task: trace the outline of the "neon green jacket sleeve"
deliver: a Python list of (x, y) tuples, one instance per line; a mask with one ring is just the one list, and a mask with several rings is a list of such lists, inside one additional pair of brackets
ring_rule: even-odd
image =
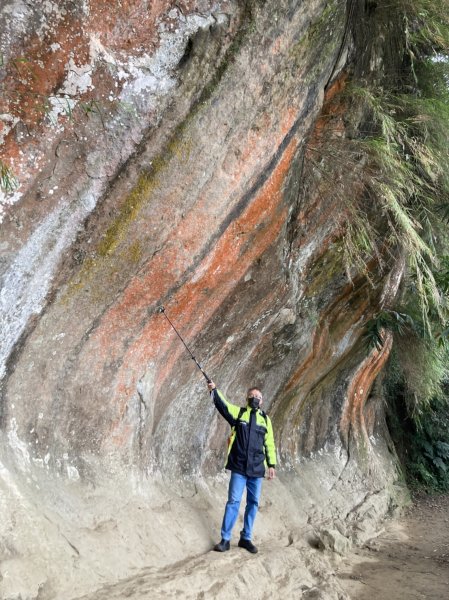
[(265, 435), (265, 443), (264, 441), (265, 449), (265, 454), (266, 460), (268, 467), (276, 467), (276, 453), (274, 439), (273, 430), (271, 420), (267, 415), (267, 431)]
[(234, 427), (240, 411), (240, 407), (236, 405), (230, 404), (222, 393), (222, 392), (215, 388), (213, 391), (212, 397), (215, 405), (220, 414), (225, 418), (232, 427)]

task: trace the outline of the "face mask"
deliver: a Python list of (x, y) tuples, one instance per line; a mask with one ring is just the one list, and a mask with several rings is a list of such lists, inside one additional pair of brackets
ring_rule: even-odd
[(258, 409), (260, 404), (260, 398), (250, 397), (248, 399), (248, 405), (253, 409)]

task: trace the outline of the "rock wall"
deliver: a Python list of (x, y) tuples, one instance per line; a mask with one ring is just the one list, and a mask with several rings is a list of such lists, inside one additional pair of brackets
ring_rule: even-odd
[[(345, 138), (348, 105), (342, 94), (349, 76), (382, 72), (384, 46), (379, 44), (375, 7), (365, 3), (313, 0), (249, 1), (47, 1), (40, 6), (20, 0), (7, 0), (0, 9), (2, 68), (1, 130), (2, 164), (9, 179), (1, 198), (1, 359), (0, 450), (4, 542), (0, 548), (2, 598), (71, 598), (150, 564), (157, 569), (207, 549), (217, 532), (225, 491), (221, 473), (227, 429), (208, 400), (204, 381), (157, 307), (162, 304), (216, 383), (238, 404), (250, 383), (262, 387), (275, 427), (281, 471), (278, 487), (269, 489), (264, 526), (282, 541), (315, 517), (317, 523), (335, 516), (345, 539), (358, 539), (357, 518), (370, 510), (373, 524), (391, 507), (396, 470), (383, 423), (382, 400), (372, 387), (392, 344), (387, 337), (382, 351), (369, 351), (363, 341), (363, 325), (380, 308), (395, 298), (404, 265), (389, 258), (383, 271), (373, 260), (371, 277), (345, 271), (341, 241), (350, 216), (333, 184), (345, 176), (345, 164), (338, 163), (326, 177), (324, 143), (336, 131)], [(276, 506), (285, 506), (285, 521), (276, 521)], [(359, 33), (373, 23), (366, 39)]]

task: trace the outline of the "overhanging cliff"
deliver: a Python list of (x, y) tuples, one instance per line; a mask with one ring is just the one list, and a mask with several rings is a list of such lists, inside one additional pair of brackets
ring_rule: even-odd
[[(208, 400), (204, 382), (157, 308), (161, 303), (216, 382), (238, 404), (249, 384), (261, 385), (275, 428), (281, 471), (279, 486), (267, 491), (268, 503), (260, 518), (266, 532), (298, 542), (300, 549), (291, 562), (303, 560), (302, 534), (308, 518), (326, 524), (331, 515), (339, 524), (339, 535), (348, 540), (370, 533), (359, 521), (377, 522), (395, 501), (392, 485), (398, 477), (384, 424), (382, 396), (373, 385), (391, 350), (391, 335), (386, 332), (382, 348), (369, 349), (363, 337), (366, 322), (396, 298), (404, 268), (404, 254), (381, 248), (361, 269), (348, 263), (344, 241), (353, 216), (346, 199), (363, 195), (358, 174), (367, 162), (363, 154), (348, 162), (340, 142), (357, 135), (366, 116), (356, 110), (345, 92), (348, 82), (362, 78), (376, 82), (402, 68), (403, 55), (394, 20), (386, 23), (383, 9), (372, 2), (305, 1), (85, 2), (47, 2), (41, 7), (8, 0), (0, 12), (3, 35), (2, 161), (8, 181), (2, 200), (1, 462), (4, 543), (0, 555), (5, 598), (71, 598), (150, 563), (158, 568), (207, 548), (218, 524), (223, 487), (221, 477), (227, 430)], [(337, 597), (309, 563), (307, 590), (320, 581), (328, 598)], [(379, 228), (387, 217), (374, 207), (370, 216)], [(115, 547), (101, 560), (105, 544)], [(286, 520), (276, 515), (281, 505)], [(58, 580), (59, 569), (69, 583)]]

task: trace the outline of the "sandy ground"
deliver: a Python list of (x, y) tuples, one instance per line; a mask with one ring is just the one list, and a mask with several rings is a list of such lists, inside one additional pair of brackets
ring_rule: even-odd
[(223, 554), (211, 552), (184, 560), (164, 569), (145, 568), (136, 575), (113, 585), (105, 586), (94, 593), (84, 596), (78, 600), (166, 600), (170, 599), (183, 600), (225, 600), (251, 597), (255, 600), (288, 600), (292, 599), (329, 600), (346, 600), (346, 596), (332, 573), (332, 567), (319, 552), (310, 551), (304, 557), (304, 546), (293, 543), (289, 546), (283, 546), (276, 543), (263, 549), (256, 555), (252, 555), (234, 545), (230, 551)]
[(449, 600), (449, 495), (433, 497), (417, 497), (401, 518), (388, 521), (381, 535), (343, 557), (331, 552), (315, 550), (291, 539), (287, 544), (278, 541), (262, 548), (258, 555), (254, 556), (234, 547), (226, 556), (211, 552), (187, 559), (162, 570), (144, 569), (137, 575), (117, 584), (105, 587), (93, 594), (83, 596), (83, 600), (122, 600), (129, 597), (135, 600), (189, 599), (196, 600), (222, 600), (247, 596), (249, 589), (256, 600), (291, 600), (296, 599), (335, 600)]
[(342, 586), (353, 600), (422, 600), (449, 600), (449, 494), (431, 497), (417, 497), (401, 519), (386, 524), (384, 533), (364, 547), (353, 552), (344, 558), (338, 567), (337, 574)]

